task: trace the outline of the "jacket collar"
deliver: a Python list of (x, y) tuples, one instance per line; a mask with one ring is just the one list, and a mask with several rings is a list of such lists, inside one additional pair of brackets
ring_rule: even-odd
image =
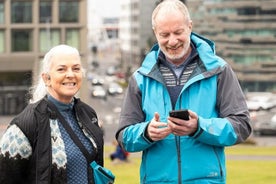
[[(225, 61), (218, 57), (215, 53), (215, 44), (213, 41), (209, 40), (206, 38), (193, 32), (192, 31), (191, 37), (191, 41), (195, 47), (195, 48), (198, 53), (200, 58), (205, 66), (207, 70), (211, 70), (221, 66), (225, 65)], [(146, 56), (141, 66), (138, 70), (140, 72), (146, 75), (147, 75), (151, 72), (155, 71), (157, 68), (157, 64), (160, 51), (160, 48), (158, 44), (155, 44), (152, 48), (151, 50)]]

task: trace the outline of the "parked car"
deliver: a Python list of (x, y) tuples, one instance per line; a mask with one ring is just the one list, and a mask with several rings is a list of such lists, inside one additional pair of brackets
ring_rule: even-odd
[(110, 84), (108, 88), (108, 93), (109, 95), (113, 95), (122, 94), (123, 92), (123, 88), (117, 83), (114, 82), (110, 83)]
[(104, 79), (98, 76), (94, 76), (91, 81), (91, 84), (94, 85), (103, 85), (104, 83)]
[(107, 95), (107, 93), (103, 86), (99, 85), (97, 86), (93, 86), (91, 90), (91, 96), (93, 97), (106, 99)]
[(276, 106), (276, 97), (274, 96), (255, 96), (251, 97), (251, 98), (247, 100), (247, 105), (249, 110), (254, 111), (264, 110), (268, 110)]
[(117, 73), (118, 69), (118, 67), (116, 66), (111, 66), (107, 68), (106, 71), (106, 75), (111, 76), (111, 75), (115, 75)]
[(276, 135), (276, 113), (269, 121), (265, 122), (259, 122), (255, 123), (254, 128), (253, 126), (254, 134), (259, 135)]

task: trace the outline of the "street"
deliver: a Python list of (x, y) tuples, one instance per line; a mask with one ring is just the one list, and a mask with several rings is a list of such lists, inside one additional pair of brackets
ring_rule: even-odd
[[(123, 94), (113, 96), (107, 95), (106, 99), (99, 98), (95, 98), (91, 97), (86, 103), (87, 103), (96, 110), (98, 117), (99, 121), (103, 126), (105, 143), (111, 144), (115, 137), (115, 133), (118, 127), (119, 118), (123, 96)], [(91, 74), (96, 74), (104, 78), (105, 82), (103, 86), (106, 88), (111, 81), (111, 77), (106, 75), (105, 72), (108, 67), (119, 63), (115, 58), (116, 52), (107, 51), (99, 53), (95, 59), (92, 55), (89, 57), (89, 62), (96, 59), (100, 65), (96, 70), (91, 68), (87, 71), (93, 73)], [(257, 146), (276, 146), (276, 136), (256, 136), (252, 134), (250, 138), (255, 141)], [(8, 124), (14, 116), (0, 116), (0, 139), (2, 135)], [(260, 112), (258, 116), (260, 120), (266, 118), (270, 117), (274, 114), (276, 110), (274, 111)], [(83, 86), (83, 88), (87, 88), (87, 93), (91, 93), (89, 86)], [(89, 82), (88, 85), (92, 85)], [(256, 123), (253, 120), (252, 123)]]
[[(105, 135), (105, 143), (107, 144), (111, 144), (112, 140), (116, 139), (115, 138), (115, 132), (117, 128), (118, 124), (118, 121), (119, 113), (115, 112), (111, 110), (110, 111), (106, 109), (107, 110), (100, 108), (103, 107), (108, 107), (107, 102), (103, 102), (102, 103), (100, 99), (91, 100), (91, 102), (96, 108), (97, 106), (96, 110), (98, 111), (98, 116), (100, 120), (105, 119), (104, 127)], [(255, 141), (257, 146), (276, 146), (276, 136), (257, 136), (251, 135), (251, 139)], [(1, 138), (8, 124), (14, 116), (0, 116), (0, 138)], [(98, 106), (94, 105), (96, 104), (100, 105)]]

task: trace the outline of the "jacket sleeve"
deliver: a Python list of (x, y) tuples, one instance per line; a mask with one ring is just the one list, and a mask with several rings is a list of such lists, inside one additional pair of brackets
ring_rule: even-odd
[(0, 141), (0, 183), (21, 183), (27, 175), (25, 172), (27, 169), (28, 161), (32, 154), (32, 149), (31, 145), (29, 141), (22, 131), (20, 130), (18, 126), (14, 124), (14, 125), (9, 126), (9, 127), (3, 135)]
[(142, 110), (141, 92), (133, 75), (129, 80), (129, 84), (125, 96), (122, 107), (118, 129), (116, 133), (116, 139), (126, 151), (131, 152), (135, 152), (144, 150), (150, 146), (154, 143), (147, 139), (145, 135), (145, 130), (149, 122), (145, 122), (145, 116)]
[(223, 71), (219, 74), (217, 82), (217, 107), (219, 114), (219, 118), (205, 119), (199, 116), (199, 128), (197, 133), (193, 136), (202, 142), (209, 144), (220, 146), (227, 146), (244, 142), (251, 134), (252, 130), (250, 123), (250, 117), (245, 98), (236, 76), (229, 65), (226, 65)]

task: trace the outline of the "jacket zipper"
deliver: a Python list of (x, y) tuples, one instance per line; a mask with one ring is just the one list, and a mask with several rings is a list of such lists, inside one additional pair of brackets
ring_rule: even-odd
[[(178, 184), (182, 184), (182, 175), (181, 160), (181, 147), (180, 140), (180, 136), (175, 136), (176, 143), (177, 155), (177, 157), (178, 161), (177, 159), (178, 164), (177, 162), (178, 168)], [(179, 99), (180, 101), (178, 110), (179, 109), (181, 108), (181, 101), (182, 97), (180, 92), (179, 97), (181, 98)], [(178, 82), (179, 84), (179, 80), (177, 80)]]
[(178, 168), (178, 184), (181, 184), (182, 182), (182, 173), (181, 162), (181, 158), (180, 143), (180, 136), (175, 136), (176, 145), (177, 153), (177, 157), (178, 161), (177, 159), (178, 164), (177, 162)]
[(214, 152), (218, 161), (220, 172), (220, 176), (223, 177), (223, 172), (220, 159), (219, 158), (218, 154), (215, 148), (213, 147)]

